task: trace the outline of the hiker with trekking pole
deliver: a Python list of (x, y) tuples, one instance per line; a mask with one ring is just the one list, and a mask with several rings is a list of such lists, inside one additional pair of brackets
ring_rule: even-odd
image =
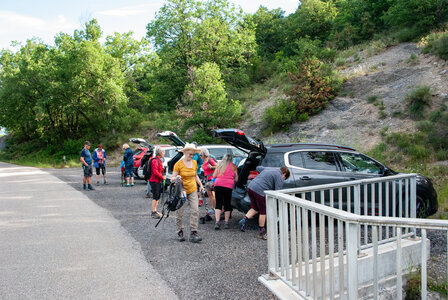
[[(202, 152), (193, 144), (187, 143), (181, 151), (185, 156), (175, 164), (172, 176), (172, 180), (180, 179), (182, 181), (186, 194), (186, 199), (190, 206), (190, 242), (197, 243), (203, 239), (198, 234), (199, 209), (198, 194), (197, 186), (199, 186), (200, 192), (202, 192), (204, 188), (197, 174), (197, 162), (193, 158), (194, 154)], [(176, 217), (177, 235), (179, 241), (185, 241), (185, 237), (184, 237), (182, 220), (184, 207), (180, 207), (177, 211)]]

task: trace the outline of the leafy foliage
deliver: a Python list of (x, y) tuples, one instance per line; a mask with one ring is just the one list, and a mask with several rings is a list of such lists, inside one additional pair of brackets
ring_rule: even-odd
[(327, 106), (328, 102), (334, 98), (342, 82), (334, 73), (332, 69), (327, 69), (323, 63), (319, 60), (311, 57), (303, 60), (299, 65), (297, 73), (289, 73), (289, 77), (294, 84), (289, 92), (287, 92), (288, 98), (280, 100), (276, 104), (265, 111), (264, 119), (268, 125), (269, 130), (275, 131), (287, 129), (292, 122), (297, 121), (306, 121), (310, 116), (318, 113)]
[(448, 32), (442, 32), (440, 33), (435, 33), (430, 35), (426, 38), (422, 39), (421, 44), (425, 46), (425, 48), (421, 51), (424, 53), (431, 53), (436, 55), (445, 60), (448, 60)]
[[(311, 58), (306, 60), (299, 66), (297, 74), (290, 73), (290, 78), (295, 84), (288, 94), (295, 103), (296, 105), (296, 110), (300, 113), (306, 112), (311, 115), (315, 114), (321, 111), (335, 95), (342, 82), (334, 76), (332, 70), (326, 70), (322, 62), (313, 58)], [(330, 74), (326, 74), (327, 71)]]
[(186, 90), (185, 101), (186, 105), (180, 110), (187, 118), (185, 126), (192, 126), (195, 133), (199, 131), (209, 133), (211, 129), (222, 127), (229, 127), (240, 118), (241, 112), (241, 105), (238, 101), (232, 100), (228, 100), (224, 85), (219, 68), (216, 63), (206, 63), (198, 69), (191, 71), (191, 82)]
[[(153, 42), (164, 67), (159, 75), (165, 86), (162, 91), (156, 90), (154, 98), (170, 101), (163, 95), (167, 90), (171, 91), (170, 99), (175, 99), (178, 105), (181, 101), (185, 86), (189, 83), (188, 73), (191, 68), (198, 68), (206, 62), (218, 64), (225, 82), (231, 82), (232, 86), (245, 85), (248, 81), (249, 77), (243, 72), (248, 65), (249, 59), (255, 52), (255, 38), (254, 29), (250, 26), (243, 26), (243, 18), (242, 11), (237, 9), (226, 0), (216, 0), (205, 2), (193, 0), (168, 0), (156, 15), (156, 19), (147, 25), (147, 35)], [(170, 76), (175, 80), (166, 80)], [(165, 73), (168, 69), (170, 74)]]
[(405, 100), (408, 106), (409, 113), (412, 117), (416, 119), (420, 119), (423, 117), (425, 106), (429, 106), (431, 98), (430, 88), (427, 86), (417, 86), (410, 94), (406, 95)]
[(0, 75), (1, 84), (0, 95), (0, 123), (7, 127), (9, 131), (26, 140), (38, 139), (42, 142), (53, 144), (60, 144), (68, 137), (75, 139), (82, 137), (97, 137), (113, 130), (126, 129), (138, 122), (138, 118), (127, 106), (127, 99), (124, 92), (125, 77), (121, 71), (117, 60), (105, 52), (97, 40), (100, 36), (100, 31), (95, 20), (86, 24), (86, 29), (82, 31), (76, 31), (73, 37), (66, 34), (61, 34), (56, 37), (55, 47), (50, 47), (30, 41), (15, 54), (4, 50), (0, 59), (0, 64), (3, 71)]

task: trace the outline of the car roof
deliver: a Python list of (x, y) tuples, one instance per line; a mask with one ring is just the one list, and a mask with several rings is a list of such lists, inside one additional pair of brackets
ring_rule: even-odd
[(287, 149), (288, 151), (292, 149), (298, 150), (303, 149), (312, 149), (333, 150), (341, 150), (348, 151), (357, 152), (357, 150), (353, 148), (345, 146), (331, 144), (315, 143), (287, 143), (283, 144), (271, 144), (266, 147), (270, 149), (270, 151), (274, 150), (283, 151)]
[(231, 145), (219, 144), (211, 144), (209, 145), (201, 145), (197, 147), (200, 148), (208, 148), (206, 149), (215, 148), (233, 148), (231, 149), (235, 148), (235, 147)]

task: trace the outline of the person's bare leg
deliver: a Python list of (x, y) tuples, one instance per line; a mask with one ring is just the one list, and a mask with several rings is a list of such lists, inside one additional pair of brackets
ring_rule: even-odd
[(246, 214), (247, 215), (245, 215), (247, 219), (251, 219), (252, 218), (257, 214), (258, 214), (258, 211), (254, 210), (252, 207)]
[(220, 209), (215, 209), (215, 217), (216, 223), (219, 223), (220, 219), (221, 211)]
[(265, 226), (266, 216), (267, 215), (260, 214), (259, 217), (259, 227), (263, 227)]
[(225, 218), (225, 222), (228, 223), (230, 216), (230, 211), (225, 211), (224, 214)]

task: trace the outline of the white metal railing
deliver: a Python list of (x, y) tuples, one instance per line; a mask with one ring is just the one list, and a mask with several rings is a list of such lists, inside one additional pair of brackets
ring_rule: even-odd
[[(311, 187), (278, 191), (266, 191), (267, 205), (268, 263), (270, 275), (282, 281), (303, 298), (358, 299), (360, 285), (365, 283), (359, 271), (361, 260), (365, 253), (371, 253), (373, 265), (368, 267), (371, 278), (372, 296), (377, 300), (379, 292), (379, 284), (386, 280), (395, 281), (397, 299), (401, 299), (402, 276), (410, 264), (419, 265), (421, 270), (422, 299), (426, 299), (426, 260), (428, 255), (426, 237), (426, 230), (433, 229), (448, 231), (448, 221), (421, 219), (415, 219), (416, 184), (414, 175), (399, 175), (390, 177)], [(394, 277), (381, 268), (379, 252), (381, 245), (396, 245), (395, 256)], [(403, 253), (402, 243), (411, 237), (415, 241), (420, 235), (419, 262), (410, 262)]]

